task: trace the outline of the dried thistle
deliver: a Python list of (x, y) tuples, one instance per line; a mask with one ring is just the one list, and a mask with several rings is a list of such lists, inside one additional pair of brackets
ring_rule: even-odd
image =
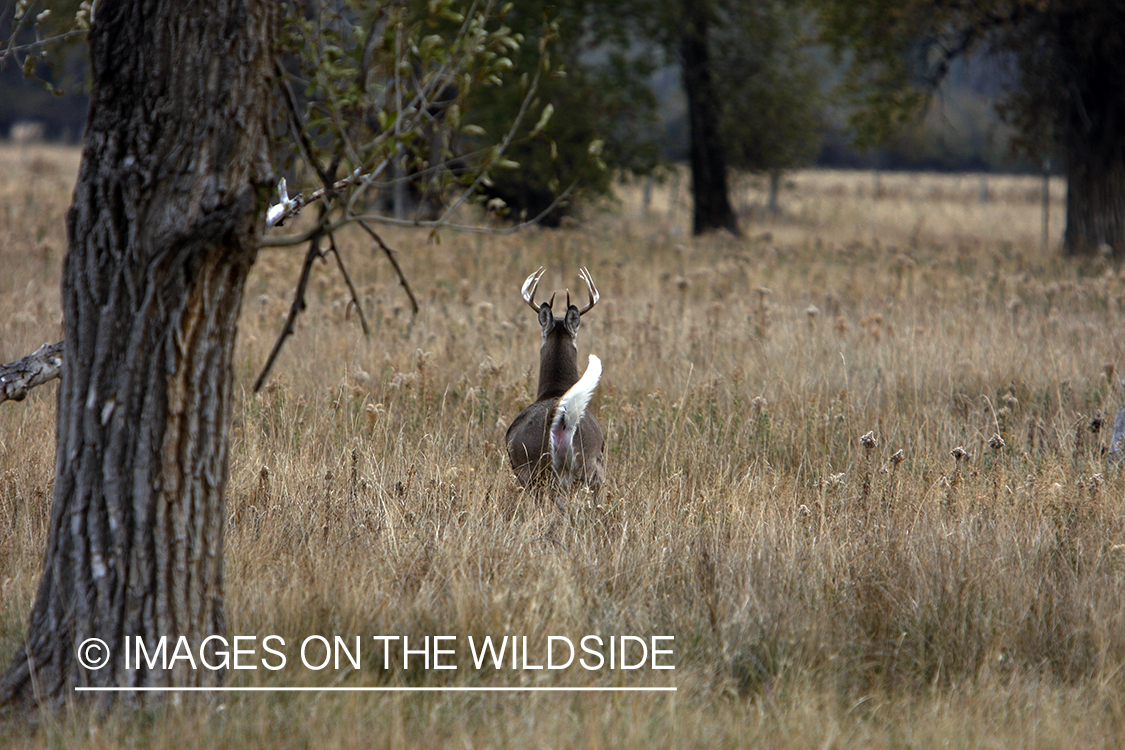
[(869, 432), (859, 439), (859, 444), (863, 445), (863, 460), (866, 465), (863, 471), (863, 484), (859, 490), (859, 502), (865, 508), (867, 504), (867, 497), (871, 495), (871, 453), (879, 443), (875, 438), (875, 432)]
[(949, 512), (953, 511), (956, 506), (956, 501), (957, 491), (961, 482), (961, 468), (962, 462), (967, 461), (971, 456), (962, 446), (958, 446), (950, 451), (950, 455), (955, 459), (955, 468), (952, 476), (949, 480), (948, 490), (945, 499), (945, 510)]
[(890, 476), (888, 483), (884, 491), (883, 498), (883, 506), (884, 510), (890, 510), (894, 505), (894, 500), (897, 487), (897, 467), (904, 461), (905, 457), (903, 449), (899, 449), (889, 457), (891, 467), (889, 472)]
[(1000, 494), (1000, 476), (1001, 472), (996, 470), (997, 466), (995, 458), (1000, 451), (1004, 448), (1006, 444), (1000, 434), (996, 433), (988, 440), (988, 445), (993, 452), (994, 458), (992, 474), (992, 501), (994, 506), (998, 502)]
[(861, 488), (861, 504), (865, 507), (869, 496), (871, 487), (871, 474), (870, 463), (871, 453), (877, 445), (877, 441), (872, 430), (861, 437), (860, 442), (864, 450), (864, 454), (865, 468)]

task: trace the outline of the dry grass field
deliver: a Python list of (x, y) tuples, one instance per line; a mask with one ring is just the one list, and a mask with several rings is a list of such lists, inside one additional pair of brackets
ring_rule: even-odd
[[(677, 687), (677, 693), (478, 693), (456, 692), (230, 693), (94, 719), (81, 712), (50, 718), (39, 728), (0, 726), (0, 745), (18, 747), (210, 747), (771, 747), (1121, 747), (1125, 738), (1125, 474), (1102, 455), (1123, 400), (1125, 273), (1104, 259), (1066, 263), (1058, 255), (1063, 185), (1053, 185), (1052, 249), (1041, 249), (1038, 180), (991, 177), (983, 204), (980, 178), (882, 174), (812, 173), (794, 174), (777, 218), (755, 209), (743, 218), (746, 237), (689, 237), (684, 183), (659, 186), (646, 213), (637, 188), (568, 229), (493, 235), (386, 230), (423, 307), (415, 318), (385, 259), (357, 232), (341, 241), (373, 332), (365, 338), (334, 266), (316, 268), (305, 313), (262, 394), (249, 391), (284, 320), (301, 262), (300, 250), (264, 249), (247, 286), (238, 354), (226, 556), (228, 633), (281, 637), (292, 647), (310, 635), (366, 637), (361, 668), (306, 670), (291, 647), (286, 668), (232, 671), (229, 685), (268, 687)], [(539, 331), (517, 288), (539, 264), (549, 268), (542, 288), (578, 290), (577, 268), (586, 264), (604, 295), (579, 332), (579, 354), (598, 353), (606, 368), (594, 407), (607, 433), (609, 487), (600, 499), (577, 495), (565, 520), (517, 493), (502, 449), (505, 426), (535, 394)], [(9, 361), (59, 337), (58, 283), (76, 151), (0, 149), (0, 360)], [(22, 638), (41, 566), (52, 481), (54, 384), (0, 408), (0, 662), (7, 664)], [(674, 670), (473, 668), (466, 638), (524, 636), (541, 657), (548, 636), (587, 636), (674, 636)], [(399, 650), (386, 670), (374, 635), (456, 636), (455, 670), (402, 669)], [(739, 202), (761, 205), (762, 197), (751, 181), (738, 189)]]

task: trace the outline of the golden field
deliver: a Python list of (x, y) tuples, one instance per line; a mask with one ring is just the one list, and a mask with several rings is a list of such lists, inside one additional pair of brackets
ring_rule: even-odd
[[(623, 186), (619, 200), (558, 231), (487, 234), (384, 230), (422, 304), (415, 318), (386, 260), (361, 233), (344, 232), (339, 243), (372, 329), (366, 339), (333, 262), (316, 266), (306, 310), (261, 394), (249, 391), (284, 321), (304, 252), (264, 248), (246, 289), (237, 358), (226, 558), (226, 609), (230, 636), (278, 635), (294, 645), (309, 635), (366, 637), (362, 666), (310, 671), (290, 659), (285, 669), (232, 671), (229, 685), (268, 687), (677, 687), (676, 693), (229, 693), (95, 719), (80, 711), (46, 718), (41, 726), (0, 725), (0, 746), (55, 747), (291, 747), (1119, 747), (1125, 739), (1125, 475), (1104, 456), (1123, 392), (1125, 274), (1105, 258), (1066, 262), (1058, 254), (1064, 186), (1052, 185), (1051, 248), (1041, 248), (1040, 183), (1034, 178), (990, 177), (984, 203), (980, 177), (821, 172), (791, 175), (779, 217), (763, 213), (760, 187), (748, 180), (736, 190), (746, 236), (689, 237), (685, 179), (657, 187), (647, 212), (638, 186)], [(578, 291), (577, 267), (588, 265), (603, 299), (583, 320), (578, 355), (598, 354), (606, 367), (594, 407), (607, 433), (608, 483), (602, 498), (576, 496), (564, 519), (517, 493), (502, 445), (506, 424), (535, 396), (540, 332), (517, 289), (540, 264), (549, 269), (540, 288)], [(5, 148), (0, 162), (0, 361), (12, 360), (61, 335), (58, 286), (77, 151), (50, 147)], [(0, 408), (0, 663), (7, 664), (21, 641), (41, 567), (53, 470), (54, 384)], [(674, 636), (674, 671), (475, 669), (460, 639), (453, 670), (385, 669), (370, 636), (526, 636), (532, 644), (587, 635)]]

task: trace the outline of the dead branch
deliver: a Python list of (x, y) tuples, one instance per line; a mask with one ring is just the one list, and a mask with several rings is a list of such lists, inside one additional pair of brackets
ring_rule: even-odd
[[(321, 179), (323, 186), (321, 193), (323, 197), (315, 231), (309, 239), (309, 247), (287, 319), (262, 370), (251, 389), (255, 393), (260, 390), (280, 353), (285, 340), (294, 333), (296, 317), (306, 309), (305, 293), (314, 261), (325, 257), (326, 253), (320, 246), (322, 238), (327, 235), (330, 248), (351, 295), (351, 302), (355, 304), (365, 336), (369, 334), (369, 328), (356, 290), (338, 249), (332, 229), (324, 229), (329, 216), (331, 203), (335, 193), (333, 178), (341, 160), (338, 154), (326, 170), (314, 154), (310, 140), (300, 116), (295, 97), (286, 79), (283, 88), (291, 123), (298, 136), (305, 158)], [(278, 219), (278, 223), (289, 215), (288, 210)], [(297, 201), (293, 201), (289, 210), (294, 210)], [(283, 71), (279, 68), (279, 75), (284, 79)]]
[(359, 220), (360, 226), (371, 236), (384, 252), (395, 270), (404, 289), (411, 302), (413, 315), (417, 315), (419, 311), (419, 305), (406, 278), (404, 273), (395, 256), (396, 252), (385, 243), (381, 237), (370, 225), (367, 221)]
[(365, 336), (369, 336), (370, 332), (367, 320), (354, 285), (341, 256), (335, 240), (335, 235), (330, 233), (329, 236), (330, 249), (336, 261), (339, 270), (349, 290), (351, 298), (351, 303), (355, 305), (363, 331)]
[(305, 300), (305, 293), (314, 261), (323, 258), (324, 254), (320, 247), (321, 236), (316, 236), (310, 242), (308, 251), (286, 322), (281, 331), (261, 372), (253, 385), (252, 391), (256, 393), (260, 390), (264, 382), (277, 358), (286, 339), (294, 333), (296, 317), (308, 306)]
[(315, 170), (325, 188), (329, 189), (333, 181), (320, 163), (315, 157), (311, 140), (300, 118), (300, 113), (295, 94), (279, 60), (276, 64), (276, 71), (281, 84), (288, 113), (307, 163)]
[(64, 341), (53, 344), (45, 344), (33, 353), (11, 363), (0, 365), (0, 403), (8, 400), (19, 401), (25, 398), (29, 390), (61, 376), (63, 363)]

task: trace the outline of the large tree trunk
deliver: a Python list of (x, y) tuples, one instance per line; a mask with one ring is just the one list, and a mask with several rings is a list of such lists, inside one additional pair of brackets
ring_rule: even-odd
[(1087, 141), (1079, 141), (1067, 149), (1067, 204), (1064, 252), (1068, 255), (1082, 255), (1098, 253), (1106, 246), (1115, 258), (1125, 257), (1125, 139), (1125, 132), (1100, 148)]
[(739, 233), (737, 223), (729, 199), (725, 150), (718, 129), (720, 107), (715, 95), (710, 66), (708, 47), (708, 4), (703, 0), (684, 0), (684, 17), (681, 32), (681, 47), (683, 78), (687, 101), (690, 130), (690, 159), (694, 210), (693, 215), (693, 230), (696, 235), (719, 229), (725, 229), (735, 234)]
[[(1120, 2), (1051, 3), (1040, 27), (1051, 41), (1051, 71), (1063, 71), (1061, 82), (1055, 82), (1044, 103), (1056, 107), (1055, 131), (1066, 162), (1067, 184), (1067, 209), (1064, 239), (1064, 255), (1093, 255), (1107, 247), (1116, 258), (1125, 257), (1125, 88), (1121, 85), (1125, 71), (1125, 9)], [(1033, 89), (1033, 93), (1043, 97), (1044, 91)]]
[[(64, 268), (65, 364), (58, 396), (56, 477), (44, 569), (25, 643), (0, 681), (0, 705), (54, 705), (77, 697), (75, 686), (187, 686), (215, 684), (224, 674), (178, 661), (173, 669), (125, 668), (123, 638), (144, 638), (150, 650), (165, 635), (170, 650), (181, 635), (197, 650), (205, 637), (223, 633), (222, 558), (232, 387), (231, 362), (245, 279), (257, 253), (270, 174), (269, 133), (276, 9), (270, 0), (216, 0), (202, 5), (164, 0), (108, 0), (98, 4), (89, 38), (93, 86), (81, 168), (68, 221), (69, 246)], [(90, 637), (104, 640), (112, 656), (104, 667), (90, 670), (76, 660), (76, 648)]]

